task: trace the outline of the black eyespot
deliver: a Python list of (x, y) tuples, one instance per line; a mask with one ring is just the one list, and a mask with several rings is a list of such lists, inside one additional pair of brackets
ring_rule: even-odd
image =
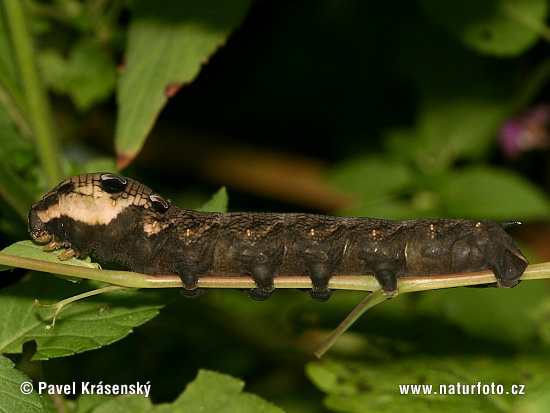
[(148, 197), (152, 203), (154, 209), (158, 212), (162, 213), (166, 212), (169, 208), (171, 204), (171, 200), (165, 200), (164, 198), (157, 194), (152, 194)]
[(101, 186), (104, 191), (108, 193), (115, 193), (122, 192), (126, 187), (127, 183), (127, 179), (119, 175), (110, 173), (105, 173), (100, 176), (101, 182)]

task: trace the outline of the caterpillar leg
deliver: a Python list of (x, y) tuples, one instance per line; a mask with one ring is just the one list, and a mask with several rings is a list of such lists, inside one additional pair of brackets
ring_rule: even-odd
[(365, 273), (372, 273), (380, 284), (384, 295), (394, 295), (397, 291), (397, 278), (404, 273), (404, 265), (403, 260), (383, 258), (382, 259), (374, 254), (368, 253), (361, 257), (365, 263)]
[(198, 297), (204, 293), (204, 288), (197, 288), (197, 284), (199, 277), (198, 275), (190, 272), (183, 275), (180, 274), (180, 277), (183, 283), (184, 287), (182, 293), (185, 297), (190, 298), (194, 298)]
[(182, 293), (185, 297), (190, 298), (194, 298), (198, 297), (204, 293), (204, 289), (198, 287), (197, 285), (201, 272), (197, 265), (189, 262), (178, 262), (174, 267), (174, 271), (179, 275), (181, 279), (183, 284), (183, 288)]
[(248, 270), (256, 284), (257, 288), (245, 290), (245, 293), (250, 297), (256, 300), (261, 301), (265, 300), (270, 297), (274, 289), (274, 282), (273, 284), (274, 272), (273, 265), (270, 263), (255, 263), (257, 264), (248, 265)]
[(333, 275), (334, 271), (332, 262), (324, 261), (326, 262), (315, 262), (305, 263), (313, 285), (313, 288), (307, 292), (315, 301), (323, 302), (328, 300), (334, 292), (328, 288), (328, 283)]
[(375, 277), (382, 287), (382, 291), (384, 295), (390, 295), (388, 296), (394, 295), (397, 291), (397, 278), (394, 272), (388, 269), (381, 269), (373, 273)]

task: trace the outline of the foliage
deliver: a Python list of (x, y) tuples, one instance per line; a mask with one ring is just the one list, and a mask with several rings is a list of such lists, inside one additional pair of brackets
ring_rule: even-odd
[[(198, 208), (218, 186), (229, 185), (230, 208), (271, 210), (296, 208), (397, 219), (443, 216), (539, 222), (550, 219), (548, 192), (548, 76), (548, 0), (509, 0), (475, 1), (399, 0), (392, 2), (271, 2), (191, 0), (184, 2), (133, 0), (0, 0), (0, 228), (3, 247), (27, 237), (25, 220), (29, 206), (66, 175), (95, 171), (124, 171), (185, 207)], [(48, 411), (183, 410), (196, 406), (244, 411), (250, 406), (278, 411), (251, 392), (289, 411), (431, 410), (541, 410), (548, 402), (548, 374), (544, 368), (550, 344), (548, 283), (532, 280), (508, 291), (492, 289), (457, 289), (402, 296), (373, 309), (337, 342), (328, 359), (311, 361), (312, 348), (364, 297), (361, 293), (337, 291), (327, 304), (315, 303), (298, 291), (278, 291), (266, 302), (249, 301), (241, 292), (212, 290), (197, 300), (181, 300), (175, 290), (117, 291), (79, 301), (64, 309), (55, 327), (46, 331), (53, 311), (34, 306), (35, 299), (46, 305), (97, 287), (93, 282), (72, 283), (46, 274), (3, 271), (0, 310), (5, 319), (0, 328), (0, 363), (0, 406), (2, 410)], [(20, 394), (19, 385), (27, 379), (55, 384), (86, 382), (119, 384), (151, 381), (151, 400), (140, 397)], [(400, 396), (398, 384), (450, 384), (525, 384), (526, 396)], [(204, 208), (224, 212), (228, 200), (224, 189)], [(241, 382), (214, 370), (245, 379), (246, 393)]]

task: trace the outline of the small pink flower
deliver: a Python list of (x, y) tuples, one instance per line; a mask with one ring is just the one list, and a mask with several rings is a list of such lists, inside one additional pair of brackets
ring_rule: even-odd
[(524, 114), (507, 120), (502, 126), (499, 133), (500, 146), (504, 156), (510, 159), (514, 159), (520, 156), (524, 152), (535, 149), (542, 149), (550, 147), (549, 125), (550, 121), (550, 104), (539, 104), (526, 111)]

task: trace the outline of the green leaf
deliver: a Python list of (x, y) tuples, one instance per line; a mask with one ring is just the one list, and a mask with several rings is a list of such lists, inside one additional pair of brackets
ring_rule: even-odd
[[(173, 407), (177, 408), (181, 411), (201, 411), (224, 412), (282, 412), (282, 410), (267, 402), (254, 394), (243, 392), (244, 382), (226, 375), (211, 371), (201, 370), (195, 380), (189, 384), (182, 395), (174, 402)], [(167, 406), (158, 410), (160, 411), (170, 411)]]
[(538, 34), (545, 31), (544, 25), (548, 11), (548, 2), (544, 0), (488, 0), (484, 1), (472, 0), (451, 1), (433, 0), (421, 0), (420, 3), (426, 14), (443, 26), (454, 36), (461, 40), (465, 45), (481, 53), (499, 56), (515, 56), (522, 53), (532, 46), (538, 38)]
[(213, 195), (211, 199), (204, 203), (198, 210), (205, 212), (221, 212), (223, 213), (227, 211), (228, 203), (228, 196), (226, 188), (222, 187)]
[(231, 32), (242, 20), (249, 7), (250, 0), (229, 1), (199, 0), (191, 0), (183, 2), (138, 0), (128, 32), (128, 43), (124, 71), (120, 80), (118, 92), (119, 111), (115, 137), (115, 144), (120, 166), (126, 166), (139, 152), (159, 113), (168, 99), (181, 85), (191, 82), (197, 75), (201, 66), (225, 40)]
[[(498, 336), (498, 342), (503, 346), (507, 345), (521, 348), (527, 343), (544, 341), (549, 335), (545, 330), (549, 325), (543, 312), (547, 306), (542, 280), (522, 283), (513, 289), (485, 288), (463, 288), (444, 290), (422, 295), (422, 299), (417, 301), (415, 311), (416, 317), (430, 317), (434, 319), (443, 320), (458, 327), (461, 331), (480, 341), (484, 339), (488, 341), (493, 340)], [(509, 304), (512, 302), (522, 304), (517, 307)]]
[(39, 395), (35, 392), (28, 394), (22, 394), (21, 386), (26, 382), (32, 383), (28, 377), (14, 368), (14, 364), (6, 357), (0, 355), (0, 411), (5, 412), (45, 412), (44, 404)]
[(93, 413), (107, 413), (115, 411), (150, 412), (156, 413), (167, 412), (239, 412), (282, 413), (281, 409), (251, 393), (243, 392), (244, 382), (227, 375), (207, 370), (200, 370), (195, 380), (188, 384), (183, 393), (172, 403), (166, 403), (154, 405), (151, 400), (140, 395), (107, 399), (105, 396), (106, 401), (94, 408)]
[[(346, 189), (366, 200), (371, 200), (392, 195), (397, 191), (399, 191), (411, 184), (413, 177), (413, 173), (406, 163), (398, 163), (390, 159), (369, 156), (349, 160), (339, 165), (332, 167), (325, 176), (328, 183), (342, 189)], [(384, 176), (384, 180), (379, 178)]]
[(97, 283), (85, 282), (74, 284), (43, 274), (35, 274), (29, 279), (0, 290), (0, 313), (4, 314), (4, 321), (0, 326), (0, 351), (4, 353), (21, 353), (23, 343), (33, 340), (37, 342), (37, 351), (32, 359), (39, 360), (65, 356), (101, 347), (112, 343), (125, 337), (136, 327), (156, 316), (158, 312), (170, 299), (179, 295), (179, 291), (157, 291), (137, 292), (121, 291), (104, 294), (79, 301), (64, 308), (59, 315), (55, 327), (46, 329), (51, 320), (54, 310), (50, 309), (37, 308), (34, 303), (37, 298), (41, 304), (52, 304), (64, 299), (96, 288)]
[(447, 95), (443, 95), (439, 92), (424, 92), (420, 104), (416, 125), (412, 130), (406, 131), (392, 129), (386, 135), (386, 144), (395, 158), (412, 160), (420, 170), (428, 173), (439, 172), (449, 169), (459, 160), (480, 160), (494, 145), (495, 135), (508, 113), (507, 103), (487, 90), (480, 91), (478, 86), (477, 90), (465, 90)]
[(540, 189), (519, 175), (507, 170), (484, 167), (474, 167), (466, 169), (455, 171), (448, 175), (447, 179), (440, 189), (440, 193), (449, 215), (467, 217), (474, 219), (487, 218), (494, 220), (525, 220), (548, 219), (550, 215), (550, 202)]
[[(460, 358), (454, 355), (434, 358), (428, 357), (417, 357), (391, 361), (373, 362), (366, 364), (352, 361), (344, 362), (333, 361), (328, 359), (310, 363), (306, 367), (306, 373), (318, 388), (327, 393), (324, 404), (331, 410), (342, 412), (364, 412), (367, 407), (369, 411), (386, 412), (407, 412), (430, 411), (447, 412), (462, 411), (475, 412), (498, 411), (520, 411), (517, 407), (521, 405), (527, 411), (544, 411), (543, 407), (548, 401), (548, 397), (543, 397), (550, 389), (547, 376), (548, 355), (539, 355), (515, 359), (472, 356)], [(489, 390), (492, 383), (503, 386), (504, 392), (510, 392), (513, 384), (525, 384), (524, 395), (504, 394), (483, 394), (483, 386), (488, 384)], [(410, 386), (408, 397), (402, 394), (406, 386), (421, 385), (426, 391), (430, 389), (438, 394), (412, 394)], [(445, 386), (447, 394), (443, 394), (440, 384)], [(479, 381), (481, 390), (478, 395), (477, 385)], [(449, 394), (454, 389), (455, 394)]]
[(58, 93), (70, 95), (77, 109), (83, 112), (90, 109), (94, 105), (109, 98), (114, 90), (116, 81), (116, 66), (114, 61), (94, 42), (86, 40), (76, 43), (66, 59), (57, 51), (53, 50), (46, 51), (41, 54), (40, 62), (42, 67), (42, 73), (46, 76), (45, 80), (52, 89)]
[[(70, 265), (92, 268), (100, 268), (99, 264), (91, 262), (90, 257), (82, 258), (72, 258), (68, 260), (60, 261), (58, 256), (66, 250), (62, 249), (50, 252), (44, 251), (43, 246), (28, 240), (17, 242), (7, 247), (0, 252), (11, 255), (35, 259), (50, 262), (59, 263), (61, 262)], [(11, 267), (4, 266), (0, 266), (0, 271), (11, 269)]]

